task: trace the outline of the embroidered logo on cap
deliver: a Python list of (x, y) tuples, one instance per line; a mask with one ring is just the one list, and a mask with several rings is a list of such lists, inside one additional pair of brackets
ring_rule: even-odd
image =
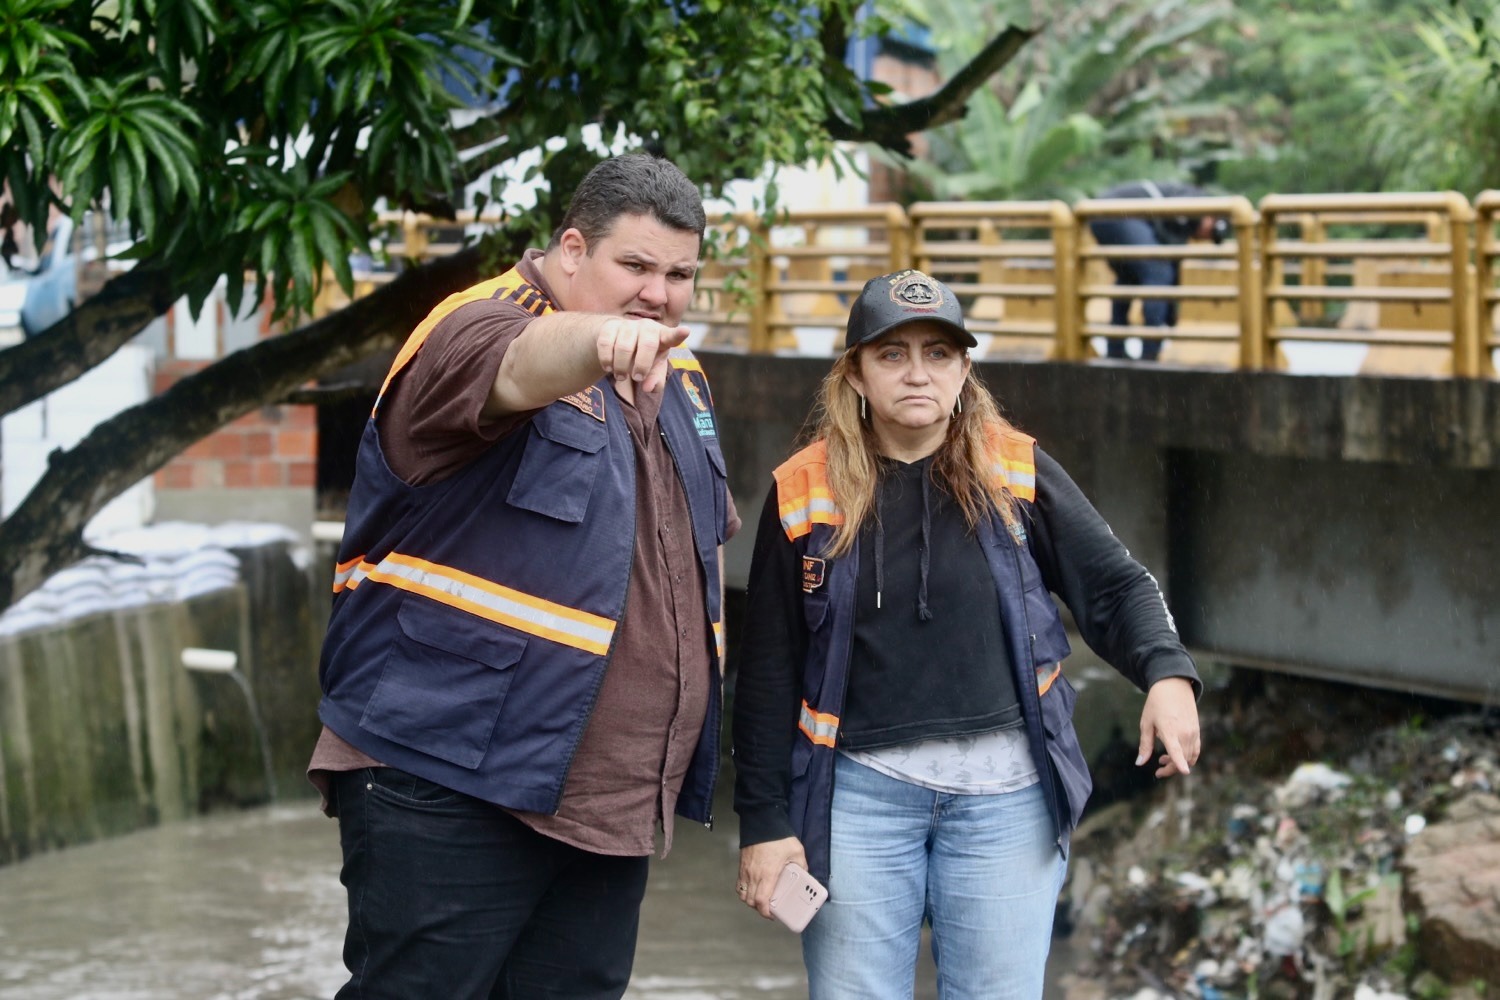
[(892, 301), (906, 309), (926, 311), (935, 311), (942, 307), (944, 299), (942, 288), (926, 275), (917, 271), (909, 271), (891, 286), (890, 295)]

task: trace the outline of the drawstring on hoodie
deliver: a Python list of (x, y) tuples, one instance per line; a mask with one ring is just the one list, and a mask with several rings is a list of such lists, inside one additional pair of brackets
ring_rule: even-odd
[(877, 486), (875, 501), (876, 530), (875, 535), (875, 564), (876, 608), (880, 609), (882, 605), (883, 579), (883, 559), (884, 539), (882, 511), (883, 507), (884, 482)]
[(930, 510), (930, 492), (929, 477), (925, 472), (921, 477), (923, 506), (921, 528), (921, 543), (919, 557), (920, 573), (917, 603), (918, 620), (927, 621), (933, 619), (927, 603), (927, 593), (929, 570), (930, 538), (931, 523)]
[[(920, 621), (930, 621), (933, 617), (927, 602), (930, 558), (931, 514), (929, 477), (925, 469), (921, 476), (922, 490), (922, 513), (919, 558), (920, 573), (917, 600), (917, 615)], [(884, 539), (883, 518), (883, 498), (886, 484), (883, 480), (877, 487), (875, 499), (875, 573), (876, 605), (877, 610), (882, 608), (884, 574), (883, 569)]]

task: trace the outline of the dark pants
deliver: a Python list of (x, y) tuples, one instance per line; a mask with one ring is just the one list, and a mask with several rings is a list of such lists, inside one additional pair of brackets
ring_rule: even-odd
[[(1124, 286), (1175, 286), (1179, 284), (1180, 262), (1176, 260), (1144, 259), (1108, 259), (1117, 284)], [(1142, 219), (1098, 219), (1089, 224), (1099, 245), (1151, 246), (1162, 245), (1149, 223)], [(1176, 300), (1143, 299), (1143, 326), (1176, 327), (1178, 309)], [(1117, 326), (1129, 326), (1129, 312), (1133, 298), (1117, 298), (1112, 300), (1111, 323)], [(1161, 351), (1162, 340), (1153, 338), (1142, 338), (1142, 360), (1155, 360)], [(1111, 338), (1107, 341), (1106, 354), (1112, 358), (1126, 358), (1124, 339)]]
[(392, 768), (372, 768), (338, 774), (334, 783), (344, 861), (341, 877), (349, 895), (349, 923), (343, 955), (352, 976), (337, 998), (441, 998), (445, 1000), (547, 998), (620, 998), (629, 984), (649, 858), (604, 856), (581, 850), (536, 833), (502, 809)]

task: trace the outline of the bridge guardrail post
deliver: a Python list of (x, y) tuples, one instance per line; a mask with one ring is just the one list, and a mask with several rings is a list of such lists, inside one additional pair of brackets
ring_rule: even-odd
[(1476, 214), (1475, 269), (1476, 277), (1474, 298), (1476, 319), (1475, 338), (1479, 354), (1479, 373), (1492, 377), (1496, 374), (1490, 349), (1500, 345), (1495, 329), (1495, 306), (1500, 300), (1500, 293), (1495, 286), (1496, 271), (1495, 258), (1500, 252), (1494, 233), (1495, 220), (1500, 213), (1500, 190), (1493, 189), (1482, 192), (1475, 200), (1474, 205)]
[(1475, 215), (1468, 201), (1456, 192), (1447, 192), (1447, 225), (1451, 257), (1451, 283), (1454, 320), (1453, 371), (1455, 376), (1471, 378), (1479, 377), (1482, 373), (1478, 318), (1477, 297), (1471, 295), (1469, 230)]
[(1240, 343), (1239, 367), (1254, 370), (1266, 368), (1275, 355), (1268, 350), (1262, 318), (1265, 314), (1261, 306), (1261, 266), (1258, 250), (1258, 239), (1265, 236), (1260, 215), (1246, 198), (1237, 195), (1232, 201), (1229, 214), (1236, 241), (1236, 261), (1238, 292), (1237, 309)]
[(886, 209), (886, 219), (890, 269), (893, 272), (915, 267), (912, 257), (912, 222), (905, 210), (898, 203), (889, 203)]
[(771, 264), (769, 227), (764, 219), (758, 217), (748, 221), (750, 305), (748, 321), (749, 349), (751, 353), (770, 353), (772, 349), (772, 338), (769, 322), (769, 277)]
[(1055, 355), (1059, 361), (1082, 361), (1086, 356), (1086, 346), (1080, 334), (1080, 303), (1078, 295), (1078, 221), (1067, 204), (1055, 200), (1051, 205), (1050, 222), (1053, 244), (1054, 289), (1053, 302), (1056, 344)]

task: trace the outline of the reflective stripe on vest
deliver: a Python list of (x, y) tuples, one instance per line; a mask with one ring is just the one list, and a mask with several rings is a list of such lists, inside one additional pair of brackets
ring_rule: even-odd
[(991, 475), (1002, 483), (1013, 496), (1022, 501), (1034, 502), (1036, 497), (1036, 474), (1034, 454), (1035, 440), (1014, 430), (992, 430), (987, 437), (991, 460)]
[(1062, 665), (1060, 662), (1035, 667), (1035, 672), (1039, 696), (1044, 695), (1049, 691), (1057, 679), (1062, 673)]
[(715, 643), (716, 653), (721, 659), (724, 654), (725, 646), (724, 627), (722, 621), (714, 621), (712, 624), (713, 635)]
[(843, 518), (827, 489), (811, 488), (806, 496), (792, 498), (778, 505), (781, 523), (789, 539), (795, 539), (810, 532), (813, 523), (836, 525), (843, 523)]
[(801, 704), (799, 716), (799, 729), (815, 744), (831, 747), (835, 746), (840, 721), (838, 717), (830, 714), (814, 712), (805, 700)]
[(680, 347), (670, 349), (668, 356), (669, 365), (673, 368), (696, 371), (702, 373), (703, 369), (700, 363), (692, 352), (685, 348)]
[(342, 565), (334, 583), (334, 592), (356, 588), (365, 580), (397, 587), (532, 635), (598, 655), (608, 653), (616, 621), (550, 602), (455, 569), (393, 552), (374, 565), (358, 559)]
[(796, 454), (772, 473), (777, 485), (779, 517), (783, 528), (789, 539), (793, 541), (811, 532), (813, 524), (841, 525), (844, 519), (835, 502), (827, 480), (826, 463), (826, 441), (819, 440)]

